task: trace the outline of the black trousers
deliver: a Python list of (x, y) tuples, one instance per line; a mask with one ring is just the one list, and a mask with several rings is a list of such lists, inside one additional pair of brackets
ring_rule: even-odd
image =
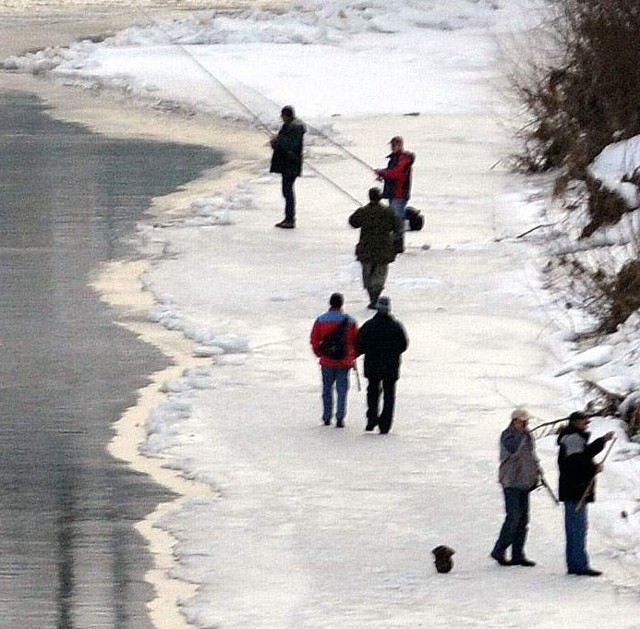
[[(367, 426), (371, 429), (377, 425), (382, 434), (388, 433), (391, 428), (393, 417), (395, 402), (395, 390), (397, 378), (393, 377), (368, 377), (367, 400)], [(379, 413), (379, 404), (381, 391), (383, 395), (383, 400), (382, 411)]]
[(285, 220), (295, 223), (296, 206), (294, 188), (294, 184), (297, 177), (296, 175), (292, 175), (282, 174), (282, 192), (285, 202)]

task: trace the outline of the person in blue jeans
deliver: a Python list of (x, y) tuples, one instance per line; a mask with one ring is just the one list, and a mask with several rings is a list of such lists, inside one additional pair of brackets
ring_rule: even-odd
[[(529, 516), (529, 494), (537, 485), (540, 477), (538, 460), (535, 453), (534, 441), (528, 427), (530, 416), (524, 408), (517, 408), (512, 412), (510, 425), (500, 435), (500, 454), (499, 481), (503, 488), (506, 516), (490, 556), (502, 566), (519, 566), (532, 567), (536, 563), (526, 558), (524, 548), (528, 532)], [(511, 559), (507, 559), (506, 551), (511, 546)]]
[[(347, 397), (349, 386), (349, 371), (353, 368), (356, 356), (355, 345), (358, 328), (356, 321), (342, 311), (344, 300), (342, 293), (333, 293), (329, 300), (329, 310), (318, 317), (315, 321), (311, 330), (310, 341), (313, 351), (318, 358), (321, 369), (322, 381), (322, 397), (323, 409), (322, 420), (325, 426), (330, 425), (333, 416), (334, 386), (336, 393), (336, 427), (343, 429), (347, 406)], [(343, 338), (343, 355), (339, 357), (327, 355), (327, 350), (323, 348), (323, 341), (340, 326), (344, 327)]]
[(387, 157), (388, 163), (386, 168), (375, 169), (376, 176), (384, 182), (383, 193), (383, 198), (388, 199), (389, 205), (395, 212), (401, 222), (402, 226), (400, 233), (395, 236), (394, 241), (396, 253), (402, 253), (404, 249), (404, 238), (406, 211), (406, 207), (410, 197), (412, 181), (412, 168), (415, 161), (415, 154), (404, 149), (404, 139), (399, 136), (395, 136), (390, 140), (391, 152)]
[(598, 577), (602, 572), (591, 568), (586, 550), (586, 541), (588, 526), (587, 504), (595, 500), (595, 477), (602, 469), (602, 464), (596, 464), (592, 458), (602, 451), (606, 442), (614, 437), (612, 430), (589, 444), (590, 434), (587, 430), (589, 417), (580, 412), (574, 412), (569, 417), (569, 423), (559, 434), (557, 440), (559, 448), (558, 454), (559, 478), (559, 500), (564, 503), (565, 515), (564, 519), (566, 540), (565, 553), (568, 574), (573, 575)]

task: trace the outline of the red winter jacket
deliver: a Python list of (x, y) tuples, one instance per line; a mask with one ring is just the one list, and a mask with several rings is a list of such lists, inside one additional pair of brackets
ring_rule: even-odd
[[(332, 308), (318, 317), (314, 323), (311, 331), (310, 340), (311, 345), (314, 352), (319, 358), (320, 366), (350, 368), (353, 366), (356, 357), (355, 342), (358, 330), (357, 322), (350, 316), (345, 314), (340, 310)], [(320, 349), (320, 342), (337, 327), (346, 316), (349, 320), (345, 330), (346, 352), (344, 359), (339, 360), (335, 360), (323, 355)]]
[(412, 166), (415, 160), (415, 154), (405, 151), (388, 154), (389, 161), (386, 169), (380, 169), (375, 172), (384, 180), (383, 198), (392, 199), (398, 198), (408, 200), (410, 197)]

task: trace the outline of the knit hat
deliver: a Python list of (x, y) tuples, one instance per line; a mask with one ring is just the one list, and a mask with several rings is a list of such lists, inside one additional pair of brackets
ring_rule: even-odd
[(378, 298), (376, 305), (376, 311), (384, 313), (389, 313), (391, 310), (391, 302), (389, 298), (383, 296)]
[(569, 416), (569, 420), (570, 422), (583, 420), (588, 418), (585, 414), (579, 411), (575, 411), (577, 412), (572, 412)]
[(518, 419), (526, 420), (530, 420), (530, 414), (525, 408), (520, 407), (513, 410), (511, 414), (511, 420), (514, 421)]

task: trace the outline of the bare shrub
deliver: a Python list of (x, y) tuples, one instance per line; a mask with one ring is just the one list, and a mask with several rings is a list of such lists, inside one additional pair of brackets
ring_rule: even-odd
[(511, 78), (512, 87), (530, 115), (531, 121), (520, 133), (524, 151), (519, 157), (520, 165), (531, 171), (543, 171), (563, 167), (572, 177), (583, 178), (586, 167), (607, 144), (640, 134), (640, 37), (640, 3), (632, 0), (560, 0), (552, 4), (553, 12), (547, 22), (549, 50), (545, 50), (542, 62), (531, 58), (524, 70), (520, 68)]
[(602, 258), (607, 254), (603, 252), (599, 255), (587, 255), (583, 253), (566, 254), (559, 257), (549, 271), (562, 272), (554, 281), (557, 289), (561, 284), (565, 298), (565, 307), (572, 308), (576, 303), (586, 312), (592, 315), (595, 325), (588, 335), (615, 332), (619, 325), (625, 322), (631, 314), (640, 308), (640, 261), (636, 259), (627, 260), (619, 269), (613, 268), (613, 260), (607, 263)]
[(608, 316), (605, 322), (606, 327), (605, 331), (612, 332), (634, 312), (640, 307), (640, 260), (631, 260), (624, 264), (616, 276), (610, 287), (609, 302), (609, 311)]
[(588, 200), (588, 210), (591, 220), (584, 228), (580, 235), (581, 238), (589, 237), (601, 226), (617, 224), (624, 213), (631, 211), (625, 200), (619, 193), (604, 186), (601, 181), (588, 176), (586, 176), (586, 182), (589, 195)]
[[(563, 203), (562, 227), (570, 240), (592, 238), (592, 242), (558, 255), (551, 261), (547, 274), (547, 283), (557, 289), (568, 309), (576, 305), (592, 316), (594, 323), (591, 333), (611, 333), (640, 307), (640, 224), (626, 216), (631, 210), (622, 193), (609, 188), (589, 173), (589, 166), (607, 145), (640, 135), (640, 4), (637, 0), (550, 0), (548, 16), (543, 29), (537, 31), (529, 53), (514, 61), (510, 82), (517, 98), (527, 112), (528, 120), (518, 133), (522, 148), (515, 165), (528, 172), (555, 171), (554, 197)], [(631, 162), (623, 180), (640, 186), (640, 170)], [(576, 196), (573, 182), (579, 182), (584, 192)], [(618, 239), (612, 235), (612, 226), (620, 230)], [(572, 206), (569, 198), (573, 195), (575, 202)], [(597, 234), (601, 227), (610, 228)]]

